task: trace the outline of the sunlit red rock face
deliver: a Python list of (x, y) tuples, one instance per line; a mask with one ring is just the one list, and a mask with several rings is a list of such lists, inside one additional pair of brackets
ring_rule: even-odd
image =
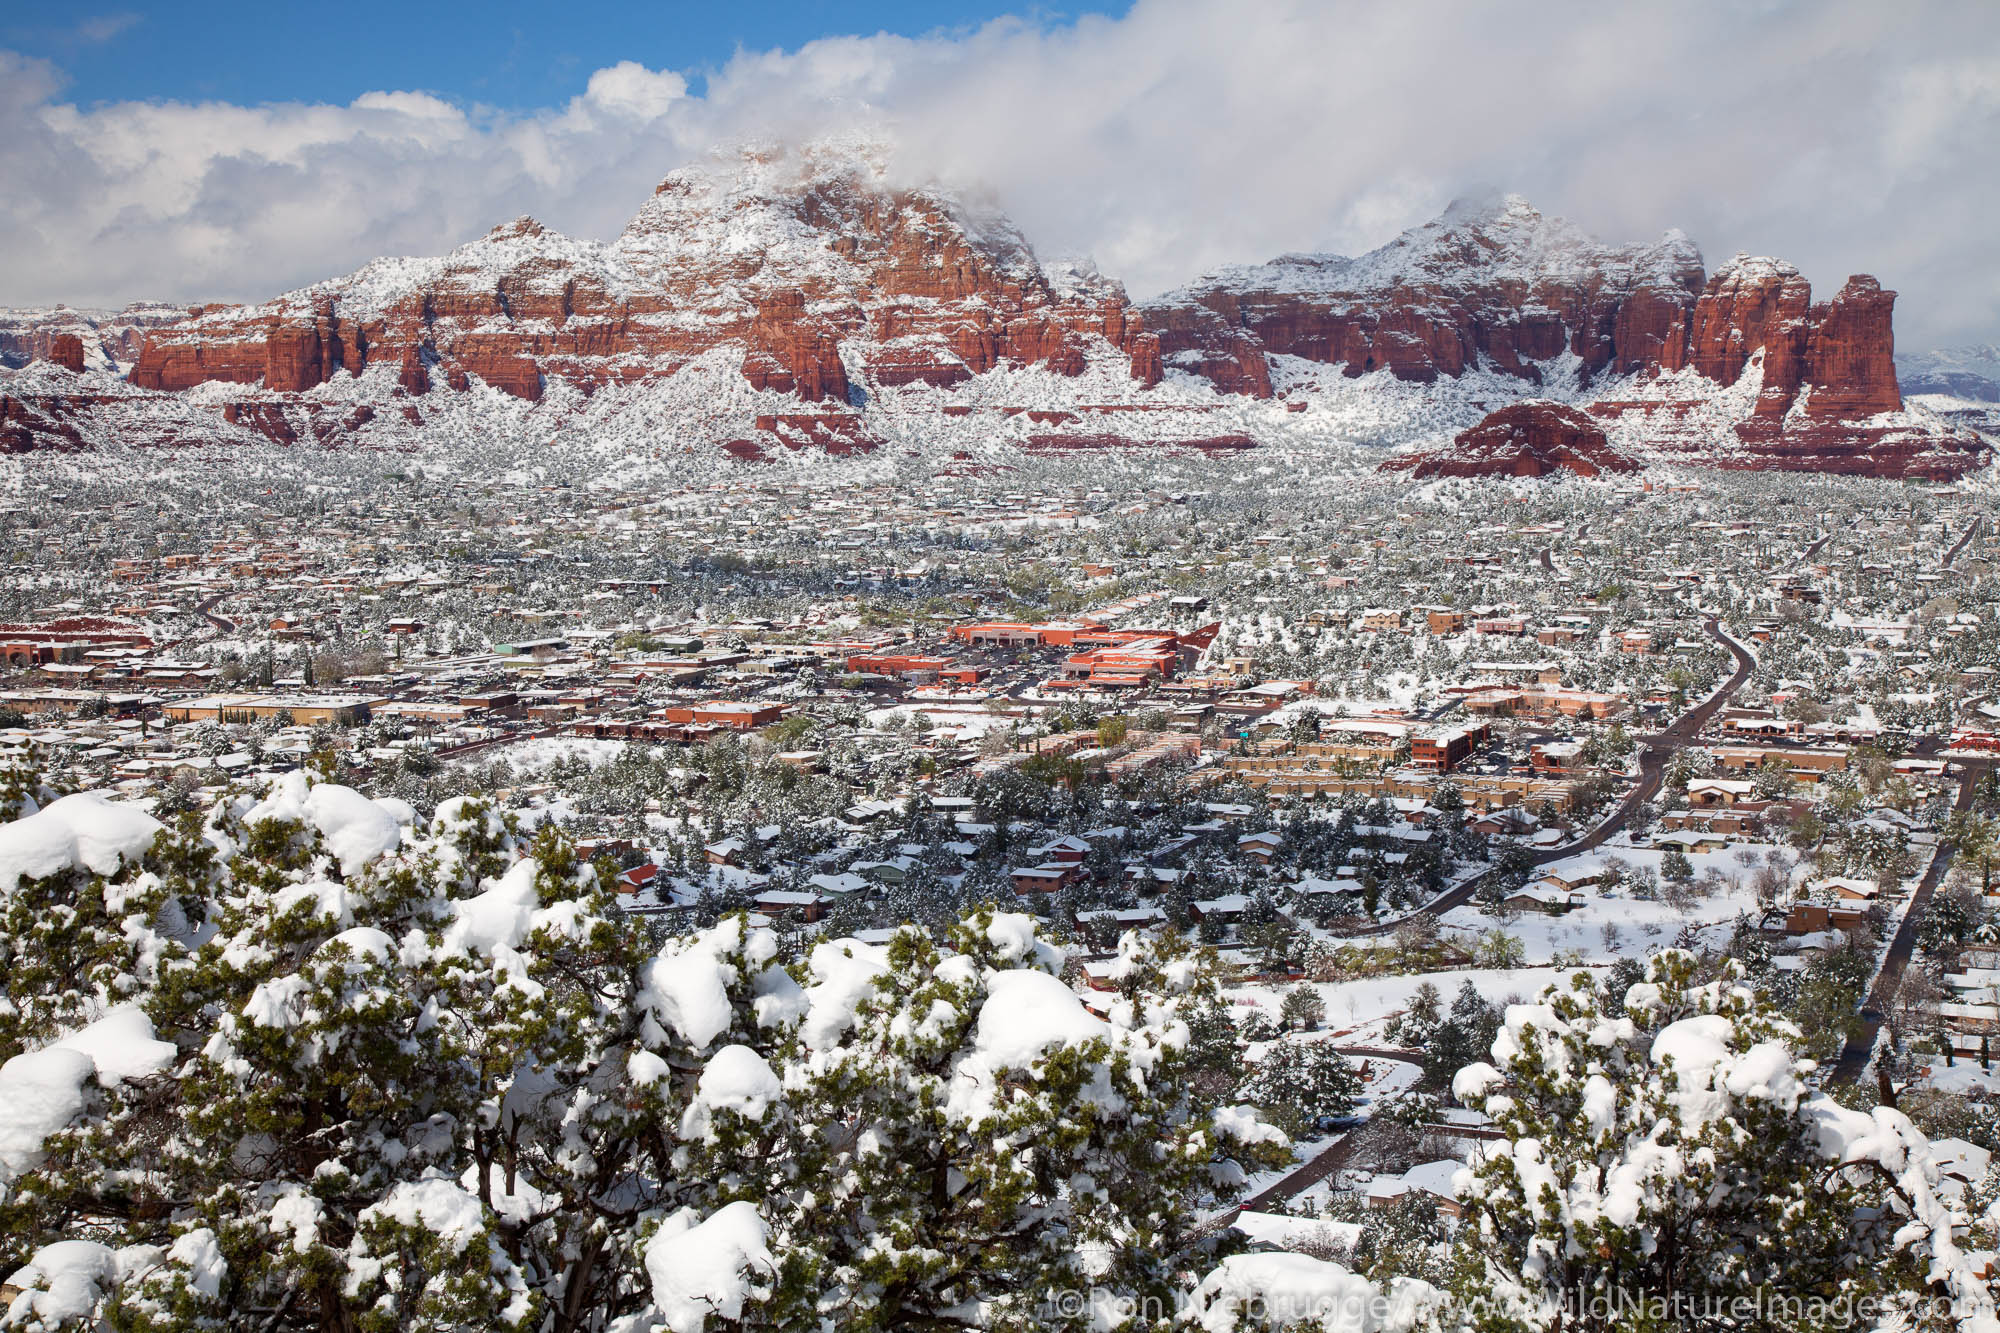
[(1895, 479), (1951, 480), (1989, 462), (1990, 452), (1971, 433), (1924, 430), (1905, 420), (1880, 420), (1904, 408), (1894, 366), (1893, 293), (1868, 274), (1853, 276), (1831, 300), (1813, 303), (1808, 283), (1790, 266), (1774, 260), (1738, 257), (1710, 278), (1694, 308), (1687, 342), (1661, 368), (1668, 372), (1686, 369), (1707, 380), (1729, 384), (1750, 370), (1760, 373), (1760, 388), (1748, 417), (1732, 423), (1735, 448), (1719, 449), (1705, 428), (1690, 429), (1685, 423), (1703, 414), (1710, 401), (1693, 393), (1655, 395), (1636, 400), (1609, 398), (1589, 404), (1590, 414), (1607, 423), (1637, 424), (1636, 437), (1662, 451), (1686, 454), (1696, 461), (1727, 468), (1830, 472)]
[(79, 335), (68, 333), (54, 335), (50, 341), (46, 359), (76, 374), (82, 374), (85, 369), (85, 350)]
[[(1649, 424), (1677, 422), (1751, 371), (1759, 375), (1757, 394), (1731, 448), (1714, 458), (1721, 466), (1799, 468), (1888, 476), (1958, 475), (1980, 464), (1982, 453), (1970, 438), (1942, 440), (1868, 419), (1903, 408), (1893, 362), (1893, 294), (1867, 275), (1852, 277), (1832, 300), (1815, 303), (1804, 276), (1783, 261), (1739, 256), (1708, 278), (1693, 243), (1673, 232), (1653, 246), (1606, 247), (1512, 197), (1455, 205), (1444, 216), (1359, 259), (1305, 254), (1223, 271), (1138, 309), (1158, 335), (1167, 366), (1205, 377), (1221, 392), (1270, 396), (1272, 356), (1341, 366), (1349, 378), (1384, 370), (1402, 381), (1427, 383), (1480, 370), (1541, 385), (1549, 374), (1572, 374), (1587, 392), (1617, 376), (1626, 387), (1682, 373), (1670, 390), (1607, 397), (1589, 407), (1602, 420)], [(1683, 436), (1669, 429), (1653, 444), (1678, 450)]]
[(521, 399), (537, 401), (552, 378), (584, 388), (672, 375), (692, 360), (720, 350), (738, 355), (746, 382), (814, 404), (850, 400), (849, 355), (877, 385), (954, 385), (1008, 362), (1080, 375), (1096, 337), (1128, 358), (1136, 381), (1155, 384), (1161, 374), (1157, 344), (1131, 315), (1121, 288), (1092, 273), (1044, 270), (1013, 225), (937, 192), (893, 188), (863, 161), (748, 157), (733, 173), (698, 167), (671, 174), (612, 246), (573, 241), (523, 217), (438, 261), (382, 261), (342, 279), (260, 305), (218, 311), (148, 338), (130, 378), (137, 386), (171, 392), (218, 380), (295, 393), (382, 361), (397, 365), (396, 386), (412, 395), (474, 376)]
[(1815, 305), (1810, 312), (1806, 358), (1807, 414), (1816, 420), (1851, 420), (1900, 409), (1903, 404), (1894, 363), (1893, 310), (1896, 293), (1884, 290), (1872, 275), (1852, 276), (1831, 301)]
[[(1978, 442), (1898, 411), (1889, 292), (1861, 276), (1821, 303), (1790, 265), (1740, 256), (1710, 276), (1692, 242), (1672, 232), (1653, 245), (1607, 246), (1511, 197), (1460, 205), (1367, 256), (1296, 255), (1219, 273), (1144, 304), (1086, 266), (1044, 264), (998, 211), (935, 188), (903, 187), (864, 147), (819, 145), (675, 171), (611, 244), (573, 240), (522, 217), (440, 258), (379, 260), (352, 274), (254, 305), (0, 312), (0, 387), (14, 403), (9, 447), (86, 447), (95, 441), (345, 443), (359, 433), (391, 447), (422, 448), (439, 429), (463, 438), (504, 416), (541, 437), (639, 405), (642, 448), (677, 423), (700, 417), (691, 442), (747, 456), (864, 451), (924, 420), (1026, 410), (1063, 417), (1004, 437), (1020, 448), (1243, 447), (1280, 435), (1317, 441), (1340, 436), (1341, 421), (1308, 410), (1342, 384), (1339, 375), (1409, 419), (1464, 422), (1466, 396), (1415, 390), (1474, 374), (1480, 411), (1516, 398), (1559, 398), (1587, 409), (1624, 454), (1678, 453), (1723, 466), (1807, 467), (1890, 476), (1956, 475), (1980, 463)], [(510, 416), (469, 395), (482, 385), (517, 400)]]
[(1660, 367), (1668, 372), (1687, 367), (1720, 384), (1734, 384), (1761, 350), (1762, 379), (1754, 416), (1780, 419), (1801, 403), (1813, 421), (1857, 420), (1902, 408), (1894, 367), (1893, 310), (1895, 296), (1869, 275), (1852, 276), (1833, 300), (1812, 304), (1810, 286), (1797, 270), (1779, 261), (1739, 256), (1710, 279), (1695, 305), (1686, 343), (1667, 346)]
[(1475, 426), (1457, 434), (1450, 449), (1402, 456), (1382, 465), (1384, 470), (1409, 470), (1414, 478), (1447, 477), (1497, 477), (1538, 478), (1565, 472), (1588, 478), (1639, 471), (1641, 464), (1611, 447), (1602, 428), (1581, 410), (1545, 400), (1527, 400), (1496, 410)]

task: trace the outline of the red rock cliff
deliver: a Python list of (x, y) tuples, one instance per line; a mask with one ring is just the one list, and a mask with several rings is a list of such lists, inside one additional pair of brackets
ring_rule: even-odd
[[(478, 382), (530, 403), (549, 398), (552, 420), (601, 387), (671, 379), (698, 361), (764, 395), (746, 415), (789, 421), (788, 398), (822, 426), (783, 438), (785, 446), (863, 439), (860, 422), (825, 423), (888, 403), (914, 404), (1002, 367), (1032, 367), (1101, 387), (1107, 370), (1145, 389), (1192, 375), (1222, 393), (1307, 407), (1327, 375), (1301, 373), (1300, 361), (1420, 384), (1480, 373), (1477, 397), (1496, 404), (1524, 394), (1594, 398), (1589, 412), (1650, 449), (1707, 449), (1728, 465), (1814, 466), (1838, 471), (1965, 470), (1976, 450), (1940, 449), (1923, 423), (1864, 423), (1901, 406), (1892, 361), (1893, 294), (1861, 276), (1821, 304), (1791, 265), (1740, 256), (1709, 277), (1693, 244), (1675, 232), (1650, 245), (1607, 246), (1511, 197), (1464, 204), (1360, 258), (1303, 254), (1220, 272), (1143, 305), (1085, 265), (1045, 265), (997, 210), (935, 189), (900, 186), (865, 156), (809, 148), (672, 173), (611, 245), (575, 241), (522, 217), (439, 259), (377, 261), (350, 275), (256, 305), (134, 309), (114, 318), (66, 311), (0, 312), (0, 365), (53, 355), (55, 332), (82, 330), (82, 363), (98, 367), (142, 336), (129, 384), (170, 394), (211, 382), (245, 386), (242, 394), (202, 395), (200, 412), (159, 409), (180, 424), (207, 414), (279, 441), (329, 440), (372, 420), (422, 424)], [(1752, 404), (1720, 393), (1754, 368), (1762, 382)], [(1542, 409), (1523, 458), (1547, 453), (1550, 414)], [(1198, 414), (1214, 407), (1175, 391), (1159, 410)], [(1204, 439), (1213, 432), (1174, 427), (1132, 437)], [(92, 405), (65, 398), (63, 421), (83, 421)], [(1154, 400), (1127, 401), (1119, 390), (1117, 411), (1155, 413)], [(1058, 407), (1089, 411), (1096, 386)]]
[(1880, 413), (1900, 411), (1903, 405), (1894, 363), (1893, 310), (1896, 292), (1884, 290), (1873, 276), (1859, 275), (1851, 277), (1832, 301), (1813, 306), (1805, 358), (1805, 378), (1810, 390), (1806, 409), (1813, 418), (1854, 420)]
[(1293, 254), (1264, 265), (1228, 269), (1140, 308), (1150, 327), (1159, 330), (1167, 364), (1209, 378), (1221, 390), (1265, 396), (1270, 390), (1265, 353), (1342, 366), (1351, 378), (1386, 369), (1400, 380), (1427, 383), (1484, 366), (1535, 385), (1543, 381), (1543, 364), (1569, 353), (1587, 380), (1608, 369), (1624, 375), (1657, 364), (1664, 350), (1685, 340), (1687, 317), (1704, 280), (1699, 252), (1674, 232), (1653, 246), (1607, 247), (1512, 197), (1456, 204), (1438, 219), (1361, 258)]
[(436, 387), (426, 368), (437, 364), (451, 386), (477, 378), (516, 396), (535, 401), (555, 379), (584, 388), (669, 375), (716, 348), (737, 347), (742, 374), (752, 386), (814, 402), (844, 402), (852, 395), (851, 362), (882, 388), (918, 383), (947, 387), (1011, 362), (1078, 376), (1099, 347), (1122, 357), (1127, 373), (1144, 385), (1158, 382), (1161, 350), (1116, 285), (1090, 274), (1051, 277), (1013, 226), (932, 190), (895, 188), (862, 163), (805, 157), (747, 158), (733, 170), (691, 169), (672, 174), (611, 247), (569, 240), (524, 217), (440, 260), (384, 265), (263, 305), (219, 312), (148, 338), (132, 376), (133, 384), (170, 391), (217, 379), (293, 394), (386, 360), (398, 367), (393, 384), (412, 394)]
[(74, 373), (81, 374), (85, 368), (85, 357), (84, 346), (80, 336), (72, 333), (57, 334), (51, 339), (46, 359), (54, 364), (62, 366)]

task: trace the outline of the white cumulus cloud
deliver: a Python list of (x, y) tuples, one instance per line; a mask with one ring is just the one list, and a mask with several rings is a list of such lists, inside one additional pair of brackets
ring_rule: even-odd
[(2000, 336), (2000, 267), (1990, 259), (2000, 169), (2000, 8), (1942, 2), (1888, 7), (1875, 0), (1684, 0), (1683, 4), (1493, 6), (1474, 0), (1391, 6), (1347, 0), (1140, 0), (1122, 19), (1010, 20), (917, 38), (883, 35), (827, 38), (790, 51), (742, 51), (692, 92), (685, 73), (628, 60), (589, 74), (577, 96), (539, 112), (502, 113), (416, 91), (369, 91), (347, 104), (66, 103), (58, 69), (0, 51), (0, 303), (117, 304), (134, 298), (251, 299), (350, 269), (380, 254), (439, 252), (523, 211), (580, 236), (612, 236), (664, 174), (722, 142), (864, 129), (892, 140), (905, 170), (990, 189), (1045, 252), (1085, 251), (1143, 296), (1215, 266), (1309, 248), (1358, 252), (1436, 213), (1454, 194), (1487, 185), (1514, 190), (1612, 240), (1645, 239), (1678, 225), (1715, 261), (1740, 248), (1789, 257), (1826, 293), (1851, 272), (1872, 271), (1903, 294), (1898, 321), (1905, 346)]

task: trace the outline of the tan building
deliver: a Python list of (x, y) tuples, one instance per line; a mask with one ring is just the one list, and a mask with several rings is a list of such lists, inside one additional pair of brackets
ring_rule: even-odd
[(373, 707), (385, 701), (358, 695), (214, 694), (168, 704), (161, 711), (172, 722), (245, 722), (287, 718), (295, 725), (329, 724), (347, 726), (368, 722)]
[(1754, 772), (1768, 764), (1782, 764), (1790, 770), (1794, 781), (1817, 782), (1826, 774), (1846, 770), (1849, 756), (1844, 750), (1791, 747), (1738, 746), (1722, 745), (1710, 748), (1719, 768), (1730, 773)]
[(1400, 631), (1404, 628), (1404, 614), (1402, 610), (1389, 608), (1369, 608), (1364, 612), (1361, 625), (1363, 631), (1389, 632)]

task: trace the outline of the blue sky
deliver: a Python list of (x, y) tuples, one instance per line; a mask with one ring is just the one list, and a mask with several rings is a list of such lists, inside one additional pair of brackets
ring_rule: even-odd
[(490, 0), (479, 4), (368, 0), (300, 4), (294, 0), (186, 0), (173, 4), (112, 2), (98, 9), (19, 5), (0, 8), (0, 46), (50, 61), (70, 77), (63, 96), (82, 105), (130, 99), (260, 103), (290, 101), (345, 103), (370, 90), (425, 90), (457, 102), (519, 111), (561, 102), (580, 91), (592, 71), (627, 60), (680, 71), (698, 93), (707, 70), (723, 65), (737, 49), (794, 48), (828, 35), (922, 34), (969, 29), (1006, 13), (1065, 18), (1075, 11), (1120, 15), (1130, 6), (1123, 0), (1053, 9), (983, 0), (878, 0), (872, 3), (790, 0), (592, 4)]

